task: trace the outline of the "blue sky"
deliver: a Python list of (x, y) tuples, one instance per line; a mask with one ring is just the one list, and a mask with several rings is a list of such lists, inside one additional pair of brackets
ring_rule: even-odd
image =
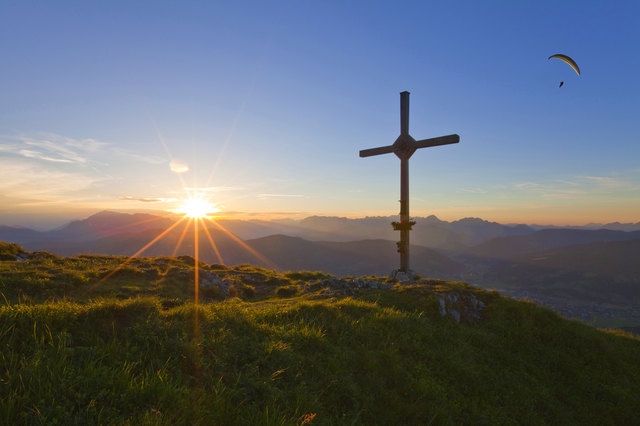
[[(190, 188), (197, 188), (224, 212), (252, 215), (330, 215), (355, 216), (398, 214), (399, 160), (392, 155), (359, 159), (358, 150), (392, 144), (399, 134), (399, 92), (411, 91), (410, 133), (416, 140), (458, 132), (460, 144), (420, 150), (411, 158), (411, 214), (417, 217), (432, 214), (447, 220), (473, 216), (506, 223), (581, 224), (592, 222), (640, 222), (640, 59), (639, 4), (635, 2), (189, 2), (0, 1), (0, 223), (47, 227), (102, 210), (174, 209)], [(560, 60), (546, 60), (554, 53), (566, 53), (580, 64), (581, 77)], [(177, 173), (176, 165), (188, 166), (189, 171)]]

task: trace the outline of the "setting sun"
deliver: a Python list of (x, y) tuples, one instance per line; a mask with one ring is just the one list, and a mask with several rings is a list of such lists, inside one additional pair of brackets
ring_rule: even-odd
[(180, 207), (173, 212), (185, 214), (185, 217), (193, 218), (200, 218), (207, 217), (208, 214), (217, 212), (218, 210), (214, 205), (208, 201), (201, 198), (191, 198), (184, 201)]

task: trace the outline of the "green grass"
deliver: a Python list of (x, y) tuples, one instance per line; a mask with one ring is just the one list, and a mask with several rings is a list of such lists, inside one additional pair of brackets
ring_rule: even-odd
[[(225, 300), (193, 304), (193, 259), (150, 258), (132, 261), (126, 270), (87, 292), (108, 270), (116, 267), (124, 258), (89, 256), (67, 259), (43, 256), (38, 260), (0, 262), (0, 283), (7, 300), (0, 309), (0, 417), (6, 424), (300, 424), (306, 419), (315, 424), (631, 424), (637, 420), (640, 387), (640, 341), (622, 333), (607, 332), (565, 319), (544, 308), (459, 283), (430, 280), (383, 290), (359, 290), (349, 297), (325, 297), (322, 288), (305, 293), (303, 282), (331, 278), (315, 272), (281, 274), (247, 265), (232, 269), (219, 265), (201, 265), (203, 270), (231, 280), (238, 291)], [(439, 300), (451, 294), (484, 302), (480, 320), (462, 315), (461, 322), (440, 314)], [(254, 289), (253, 293), (242, 292), (243, 285)]]
[(11, 260), (15, 259), (18, 255), (28, 254), (20, 245), (13, 243), (8, 243), (0, 241), (0, 260)]

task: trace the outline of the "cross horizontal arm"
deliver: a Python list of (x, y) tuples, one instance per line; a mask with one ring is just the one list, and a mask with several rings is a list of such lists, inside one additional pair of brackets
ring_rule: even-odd
[(449, 144), (458, 143), (460, 139), (458, 134), (449, 135), (417, 141), (414, 145), (417, 148), (421, 148), (430, 147)]
[(394, 148), (393, 144), (388, 146), (382, 147), (363, 150), (360, 151), (359, 154), (360, 157), (366, 157), (384, 154), (390, 153), (394, 153)]

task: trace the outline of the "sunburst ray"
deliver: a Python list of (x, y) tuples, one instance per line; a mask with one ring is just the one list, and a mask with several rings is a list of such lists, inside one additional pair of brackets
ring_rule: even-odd
[(214, 251), (220, 264), (224, 265), (224, 263), (221, 255), (207, 227), (208, 226), (203, 226), (203, 228)]
[(84, 296), (124, 267), (127, 264), (136, 257), (142, 253), (150, 247), (167, 234), (181, 223), (187, 217), (183, 217), (168, 228), (158, 235), (134, 254), (130, 256), (123, 262), (117, 267), (104, 277), (102, 278), (87, 289), (82, 295), (84, 298)]
[(278, 269), (276, 265), (264, 256), (248, 245), (245, 242), (229, 231), (212, 218), (206, 217), (210, 221), (219, 229), (231, 238), (246, 250), (258, 259), (269, 267), (275, 270)]

